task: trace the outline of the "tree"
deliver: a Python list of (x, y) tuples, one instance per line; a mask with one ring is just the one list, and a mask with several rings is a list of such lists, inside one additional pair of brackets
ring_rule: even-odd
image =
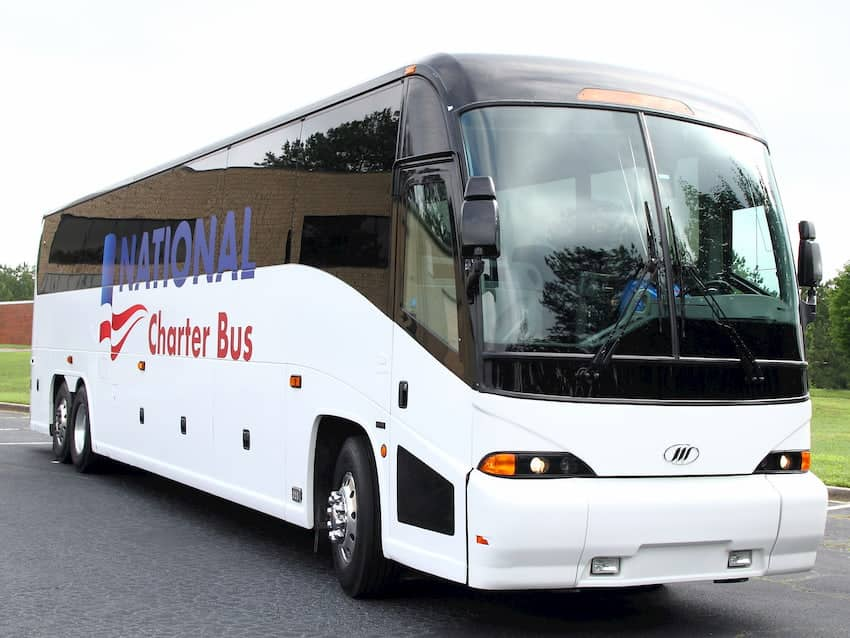
[(0, 265), (0, 301), (11, 301), (32, 300), (34, 295), (34, 267), (24, 263), (14, 267)]
[(837, 277), (831, 281), (832, 287), (828, 299), (830, 315), (833, 319), (832, 328), (832, 336), (836, 345), (846, 356), (850, 356), (850, 261), (844, 267)]
[(809, 365), (809, 375), (812, 385), (822, 388), (843, 389), (850, 387), (850, 357), (844, 348), (840, 347), (834, 333), (838, 324), (850, 322), (850, 317), (845, 316), (842, 320), (836, 320), (837, 315), (832, 310), (834, 296), (836, 291), (834, 279), (818, 288), (818, 305), (816, 321), (808, 326), (806, 332), (806, 352)]

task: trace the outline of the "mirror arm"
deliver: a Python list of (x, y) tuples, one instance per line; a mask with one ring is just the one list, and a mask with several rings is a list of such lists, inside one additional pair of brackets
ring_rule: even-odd
[(473, 305), (479, 290), (480, 279), (484, 272), (484, 260), (479, 254), (471, 258), (466, 260), (465, 267), (465, 288), (468, 302)]

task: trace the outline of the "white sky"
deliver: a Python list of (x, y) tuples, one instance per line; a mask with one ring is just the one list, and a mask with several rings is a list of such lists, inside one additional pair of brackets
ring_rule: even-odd
[(518, 53), (607, 62), (679, 77), (742, 99), (756, 115), (768, 139), (794, 245), (797, 220), (815, 221), (823, 253), (825, 279), (850, 260), (850, 210), (842, 194), (850, 182), (845, 157), (850, 146), (850, 3), (842, 0), (772, 1), (563, 0), (554, 2), (374, 1), (150, 0), (131, 2), (92, 0), (0, 0), (0, 221), (0, 265), (35, 261), (42, 215), (77, 198), (281, 114), (436, 52)]

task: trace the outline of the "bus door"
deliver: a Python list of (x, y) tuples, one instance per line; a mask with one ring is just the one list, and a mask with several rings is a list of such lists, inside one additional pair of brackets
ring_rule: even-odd
[(469, 389), (459, 376), (462, 370), (458, 318), (459, 298), (455, 254), (455, 234), (453, 210), (457, 210), (457, 171), (452, 161), (415, 165), (400, 170), (396, 242), (396, 269), (392, 377), (390, 479), (391, 505), (385, 512), (385, 553), (409, 565), (458, 582), (466, 582), (465, 488), (470, 450), (470, 424)]

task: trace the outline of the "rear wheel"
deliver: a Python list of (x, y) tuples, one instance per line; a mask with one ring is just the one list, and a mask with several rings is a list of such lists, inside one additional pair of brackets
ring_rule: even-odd
[(53, 452), (56, 459), (64, 463), (70, 462), (69, 427), (68, 429), (72, 407), (70, 394), (64, 380), (59, 387), (55, 395), (53, 409), (52, 444)]
[(352, 597), (366, 597), (379, 595), (393, 582), (397, 573), (397, 566), (383, 556), (381, 540), (379, 497), (374, 457), (366, 436), (356, 436), (346, 440), (338, 456), (332, 485), (337, 487), (330, 493), (328, 512), (328, 527), (335, 570), (343, 590)]
[(96, 464), (97, 456), (92, 450), (91, 442), (90, 419), (86, 388), (82, 386), (75, 394), (72, 407), (70, 426), (68, 430), (70, 434), (69, 438), (70, 457), (77, 470), (82, 473), (90, 472)]

